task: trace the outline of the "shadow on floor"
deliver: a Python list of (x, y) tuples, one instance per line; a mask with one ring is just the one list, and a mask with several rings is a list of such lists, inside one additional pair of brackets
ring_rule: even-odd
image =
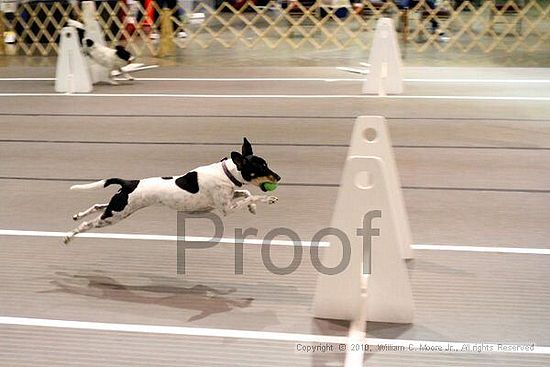
[(125, 284), (105, 275), (88, 275), (72, 274), (65, 272), (55, 272), (57, 278), (49, 282), (56, 288), (41, 293), (65, 293), (123, 302), (158, 305), (168, 307), (197, 311), (198, 313), (187, 320), (191, 322), (202, 319), (214, 314), (228, 312), (236, 308), (245, 308), (251, 305), (253, 298), (247, 298), (231, 297), (232, 293), (237, 292), (234, 288), (222, 290), (199, 284), (193, 285), (188, 287), (159, 284), (141, 285)]

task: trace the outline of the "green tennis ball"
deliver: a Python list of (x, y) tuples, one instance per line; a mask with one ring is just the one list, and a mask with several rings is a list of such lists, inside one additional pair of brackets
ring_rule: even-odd
[(278, 186), (277, 183), (267, 182), (265, 182), (261, 184), (262, 188), (266, 191), (274, 191), (277, 187)]

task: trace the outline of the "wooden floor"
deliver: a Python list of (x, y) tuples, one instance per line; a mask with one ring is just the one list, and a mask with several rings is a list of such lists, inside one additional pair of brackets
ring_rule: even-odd
[[(160, 68), (138, 75), (148, 79), (118, 86), (97, 86), (93, 96), (53, 95), (53, 68), (11, 67), (0, 70), (0, 366), (342, 366), (345, 353), (297, 353), (295, 344), (309, 338), (338, 342), (347, 336), (349, 324), (314, 319), (310, 311), (317, 274), (308, 260), (294, 273), (283, 277), (268, 273), (261, 261), (260, 246), (244, 246), (244, 275), (233, 275), (233, 246), (222, 245), (190, 254), (187, 275), (176, 273), (176, 245), (173, 241), (150, 239), (78, 238), (68, 247), (62, 246), (61, 233), (74, 227), (71, 215), (97, 202), (104, 202), (114, 190), (75, 192), (67, 189), (75, 183), (110, 177), (137, 178), (183, 174), (194, 167), (217, 161), (239, 147), (244, 135), (253, 142), (256, 154), (263, 156), (283, 178), (277, 206), (259, 207), (257, 216), (241, 212), (224, 219), (225, 237), (233, 237), (235, 228), (258, 227), (260, 237), (275, 227), (291, 227), (304, 241), (329, 224), (354, 119), (360, 115), (384, 115), (388, 120), (415, 244), (550, 249), (550, 69), (446, 69), (406, 68), (405, 95), (385, 98), (362, 97), (359, 77), (330, 68), (280, 68), (218, 69)], [(418, 250), (416, 259), (409, 264), (417, 317), (413, 325), (367, 324), (368, 338), (440, 342), (536, 344), (539, 353), (366, 353), (364, 366), (550, 366), (550, 255), (537, 254)], [(176, 235), (176, 213), (162, 208), (147, 208), (121, 223), (95, 232), (146, 235)], [(271, 253), (276, 264), (289, 264), (293, 251), (291, 247), (274, 246)], [(189, 234), (211, 236), (211, 228), (203, 223), (189, 223)], [(16, 80), (11, 78), (32, 76), (33, 80)]]

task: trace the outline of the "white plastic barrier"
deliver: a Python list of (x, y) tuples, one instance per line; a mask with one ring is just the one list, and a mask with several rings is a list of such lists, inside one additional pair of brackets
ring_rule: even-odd
[(56, 68), (55, 92), (68, 93), (86, 93), (91, 92), (93, 88), (91, 78), (85, 57), (81, 51), (77, 30), (72, 27), (64, 27), (61, 32), (59, 51)]
[[(105, 46), (106, 44), (102, 30), (97, 19), (95, 1), (83, 1), (81, 6), (82, 8), (82, 16), (85, 27), (85, 37), (91, 39), (94, 43)], [(87, 59), (93, 84), (101, 82), (110, 82), (110, 74), (111, 70), (95, 62), (91, 57), (87, 56)]]
[(372, 47), (369, 56), (369, 60), (370, 68), (368, 77), (363, 85), (363, 94), (369, 94), (385, 95), (390, 94), (403, 94), (402, 61), (397, 36), (392, 18), (380, 18), (377, 24)]
[(97, 19), (97, 15), (95, 3), (94, 1), (82, 1), (81, 8), (82, 6), (82, 18), (85, 25), (86, 31), (86, 37), (92, 40), (96, 43), (101, 45), (106, 46), (106, 42), (100, 25)]
[[(313, 312), (315, 317), (356, 321), (362, 319), (372, 321), (402, 323), (413, 322), (414, 308), (412, 293), (405, 258), (412, 257), (408, 219), (405, 210), (391, 146), (384, 119), (380, 117), (362, 116), (356, 121), (335, 207), (331, 226), (343, 231), (349, 240), (351, 247), (351, 256), (349, 264), (344, 271), (334, 275), (320, 274), (314, 300)], [(342, 258), (342, 245), (335, 240), (324, 252), (323, 265), (330, 268), (339, 264)], [(371, 264), (369, 275), (363, 274), (363, 263)], [(365, 240), (371, 242), (370, 250), (365, 244)]]
[(401, 184), (393, 151), (391, 139), (384, 117), (378, 116), (360, 116), (356, 122), (352, 134), (348, 156), (356, 156), (377, 157), (383, 160), (387, 172), (388, 188), (392, 202), (392, 209), (399, 224), (397, 233), (399, 245), (403, 259), (410, 259), (414, 257), (413, 251), (411, 245), (413, 242), (407, 213), (401, 188)]

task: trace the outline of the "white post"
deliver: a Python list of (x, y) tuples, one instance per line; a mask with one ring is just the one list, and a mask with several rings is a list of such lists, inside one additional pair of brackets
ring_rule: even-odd
[(86, 93), (91, 92), (93, 88), (85, 57), (81, 51), (77, 32), (75, 28), (71, 27), (66, 27), (62, 29), (61, 34), (58, 58), (57, 57), (55, 88), (55, 92), (74, 93)]
[(399, 94), (403, 93), (402, 67), (401, 55), (394, 25), (392, 18), (379, 18), (376, 28), (374, 38), (369, 57), (370, 70), (367, 78), (363, 85), (363, 94), (375, 94), (383, 96), (387, 94)]
[(414, 253), (411, 247), (413, 241), (406, 207), (401, 187), (401, 183), (393, 151), (391, 139), (384, 117), (380, 116), (361, 116), (357, 118), (351, 137), (351, 141), (348, 156), (369, 156), (381, 158), (383, 160), (387, 175), (388, 183), (388, 189), (390, 193), (390, 203), (397, 221), (398, 237), (399, 245), (403, 259), (410, 259), (414, 258)]
[(96, 43), (101, 45), (106, 46), (106, 42), (103, 33), (102, 29), (97, 20), (97, 13), (95, 3), (94, 1), (82, 1), (82, 18), (85, 25), (86, 37), (92, 40)]
[[(94, 1), (82, 1), (82, 16), (85, 27), (85, 37), (90, 39), (99, 45), (106, 46), (106, 42), (100, 25), (97, 19), (96, 7)], [(111, 70), (95, 62), (91, 57), (87, 56), (87, 59), (93, 83), (106, 82), (110, 82), (110, 74)]]
[[(350, 262), (344, 270), (335, 275), (320, 274), (314, 300), (313, 312), (315, 317), (356, 321), (362, 319), (361, 315), (366, 302), (366, 320), (384, 322), (411, 323), (414, 315), (414, 308), (411, 288), (399, 233), (400, 219), (392, 185), (396, 181), (388, 167), (392, 161), (391, 149), (383, 146), (388, 143), (386, 131), (380, 129), (379, 122), (384, 120), (377, 117), (361, 117), (356, 121), (350, 148), (348, 154), (332, 219), (332, 226), (344, 232), (349, 240), (351, 248)], [(332, 240), (330, 246), (325, 250), (322, 263), (325, 267), (332, 268), (342, 261), (342, 244)], [(372, 143), (378, 139), (379, 144), (376, 155), (362, 155), (375, 153), (375, 148), (369, 153), (363, 145)], [(363, 276), (367, 277), (366, 301), (361, 301)], [(370, 270), (368, 275), (364, 275), (364, 270)]]

